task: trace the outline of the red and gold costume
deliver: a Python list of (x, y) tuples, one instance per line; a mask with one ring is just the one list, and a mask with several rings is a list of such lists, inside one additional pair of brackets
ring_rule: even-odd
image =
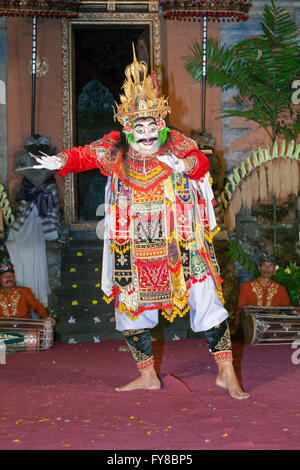
[[(195, 331), (204, 331), (210, 349), (217, 361), (232, 360), (230, 336), (227, 322), (228, 312), (224, 309), (219, 269), (211, 239), (218, 230), (213, 210), (214, 198), (211, 186), (208, 159), (198, 148), (194, 141), (182, 133), (166, 128), (163, 119), (170, 110), (166, 100), (159, 96), (151, 77), (147, 75), (147, 64), (137, 61), (134, 53), (134, 62), (125, 69), (124, 95), (120, 96), (121, 102), (114, 117), (124, 126), (123, 131), (130, 146), (126, 152), (120, 143), (120, 132), (112, 132), (101, 139), (86, 146), (63, 151), (58, 155), (62, 163), (59, 175), (64, 176), (71, 172), (79, 172), (97, 168), (108, 177), (105, 194), (105, 226), (102, 277), (102, 287), (107, 303), (115, 299), (116, 315), (116, 329), (122, 331), (140, 370), (153, 365), (150, 331), (157, 323), (159, 309), (171, 323), (177, 315), (182, 316), (190, 310), (191, 328)], [(146, 135), (144, 148), (139, 139), (138, 130), (143, 119), (148, 122), (140, 131)], [(158, 145), (151, 144), (156, 140)]]
[[(218, 295), (222, 297), (218, 269), (212, 244), (213, 232), (218, 229), (209, 223), (205, 198), (201, 189), (201, 179), (208, 176), (208, 159), (198, 148), (193, 140), (176, 131), (172, 131), (165, 144), (160, 147), (158, 152), (148, 156), (141, 156), (130, 147), (125, 160), (121, 150), (112, 155), (112, 149), (120, 138), (119, 132), (113, 132), (98, 141), (86, 146), (65, 151), (59, 154), (65, 164), (58, 174), (64, 176), (70, 172), (77, 172), (97, 168), (111, 179), (109, 202), (108, 207), (110, 232), (109, 236), (113, 267), (113, 279), (107, 288), (102, 286), (107, 300), (118, 297), (119, 313), (125, 312), (129, 317), (136, 318), (146, 309), (162, 309), (166, 317), (171, 321), (177, 314), (181, 316), (189, 309), (187, 302), (187, 286), (192, 282), (202, 281), (208, 276), (213, 277)], [(179, 159), (184, 159), (191, 163), (191, 173), (177, 173), (171, 168), (157, 159), (157, 155), (163, 155), (168, 153), (174, 154)], [(103, 270), (107, 280), (106, 267), (104, 263)], [(166, 309), (172, 309), (171, 314), (166, 313)]]
[(7, 293), (0, 289), (0, 317), (31, 318), (31, 311), (32, 309), (39, 318), (43, 317), (48, 314), (43, 305), (36, 298), (32, 292), (30, 288), (24, 287), (16, 286)]
[(290, 299), (286, 290), (284, 286), (272, 280), (265, 286), (261, 283), (259, 278), (252, 280), (241, 284), (240, 292), (239, 296), (237, 309), (238, 311), (244, 306), (264, 306), (270, 307), (287, 306), (291, 305)]

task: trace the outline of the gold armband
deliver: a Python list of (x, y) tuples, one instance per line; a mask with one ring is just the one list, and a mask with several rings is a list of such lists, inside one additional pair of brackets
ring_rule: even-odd
[(62, 152), (61, 152), (57, 154), (57, 156), (61, 161), (62, 166), (60, 167), (62, 168), (64, 167), (67, 161), (68, 157), (66, 153)]
[(197, 164), (198, 158), (194, 156), (190, 156), (184, 159), (185, 169), (185, 173), (188, 174), (192, 173), (195, 168)]

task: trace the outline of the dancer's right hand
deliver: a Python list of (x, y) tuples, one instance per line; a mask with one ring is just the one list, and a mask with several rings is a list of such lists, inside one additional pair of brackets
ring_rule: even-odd
[(35, 158), (35, 160), (40, 164), (38, 165), (34, 165), (33, 168), (40, 169), (47, 168), (45, 169), (52, 170), (56, 170), (61, 168), (62, 166), (62, 162), (60, 158), (58, 156), (54, 155), (48, 155), (43, 153), (43, 156), (38, 156), (31, 154), (30, 155)]

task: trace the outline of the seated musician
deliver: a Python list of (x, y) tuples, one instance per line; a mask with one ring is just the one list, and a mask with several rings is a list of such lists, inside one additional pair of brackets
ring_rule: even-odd
[(0, 317), (19, 318), (31, 318), (31, 309), (41, 319), (51, 319), (54, 325), (55, 321), (52, 317), (51, 318), (42, 303), (37, 300), (30, 288), (18, 286), (16, 286), (16, 283), (14, 271), (12, 264), (8, 261), (0, 261)]
[(259, 277), (247, 282), (241, 284), (235, 320), (235, 328), (238, 327), (240, 310), (245, 306), (257, 306), (270, 307), (291, 306), (290, 298), (285, 287), (277, 282), (273, 281), (272, 278), (274, 276), (276, 268), (276, 261), (275, 257), (266, 253), (263, 253), (258, 260), (258, 269), (260, 273)]

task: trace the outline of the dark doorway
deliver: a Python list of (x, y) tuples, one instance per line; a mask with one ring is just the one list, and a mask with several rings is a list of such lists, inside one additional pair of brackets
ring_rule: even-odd
[[(75, 58), (75, 137), (74, 146), (83, 146), (99, 139), (112, 130), (122, 130), (118, 122), (114, 122), (112, 105), (119, 102), (119, 97), (125, 77), (124, 73), (126, 68), (133, 60), (132, 49), (132, 43), (134, 43), (138, 60), (144, 60), (150, 69), (149, 40), (150, 34), (149, 25), (107, 24), (89, 26), (75, 25), (74, 30)], [(106, 177), (97, 170), (92, 170), (77, 174), (75, 187), (76, 191), (77, 221), (94, 221), (99, 219), (96, 214), (98, 208), (104, 201), (104, 193)]]

